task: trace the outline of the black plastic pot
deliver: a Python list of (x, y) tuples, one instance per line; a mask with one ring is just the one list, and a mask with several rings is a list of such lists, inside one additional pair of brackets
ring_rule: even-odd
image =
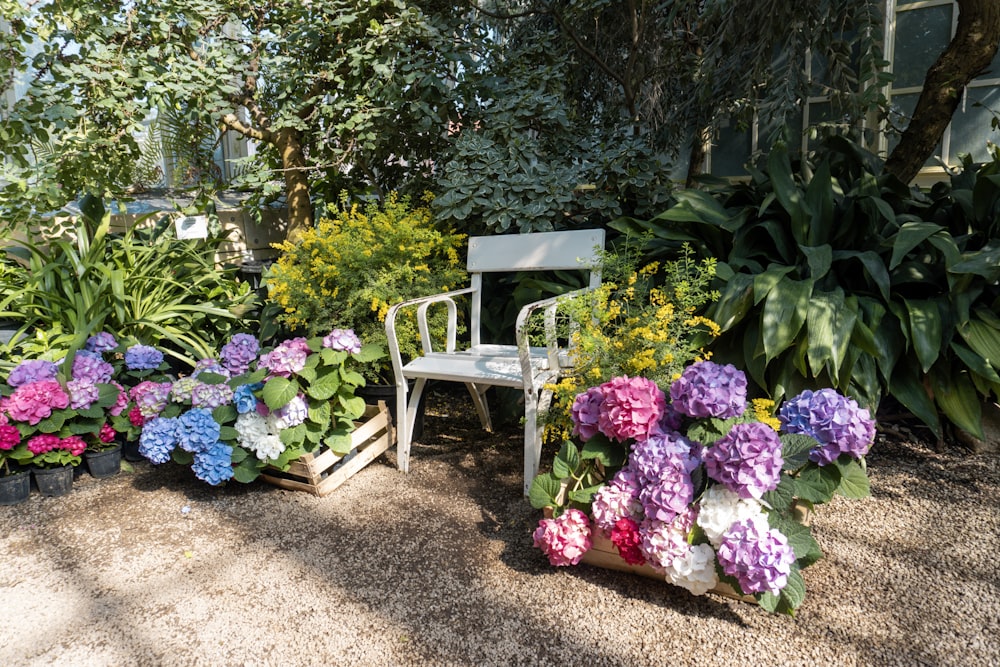
[(15, 505), (27, 500), (30, 494), (31, 482), (30, 471), (26, 470), (13, 472), (8, 475), (0, 477), (0, 505)]
[(89, 471), (92, 477), (99, 478), (107, 478), (119, 473), (121, 471), (122, 451), (122, 446), (118, 445), (111, 449), (100, 451), (85, 451), (84, 456)]
[(66, 495), (71, 491), (72, 487), (74, 471), (74, 467), (69, 465), (52, 468), (34, 468), (32, 472), (39, 492), (44, 496), (54, 497)]

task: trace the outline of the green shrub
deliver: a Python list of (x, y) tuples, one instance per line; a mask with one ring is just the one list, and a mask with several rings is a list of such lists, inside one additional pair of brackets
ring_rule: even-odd
[(646, 249), (651, 256), (673, 256), (681, 243), (691, 243), (700, 253), (718, 258), (721, 298), (706, 314), (723, 328), (714, 346), (715, 359), (735, 363), (776, 400), (817, 386), (832, 386), (874, 409), (886, 394), (895, 398), (942, 437), (941, 416), (981, 438), (981, 400), (1000, 396), (1000, 242), (997, 219), (1000, 196), (1000, 158), (980, 168), (968, 163), (962, 173), (925, 194), (882, 172), (880, 160), (841, 137), (829, 138), (813, 158), (793, 168), (786, 151), (778, 145), (758, 168), (751, 168), (748, 182), (712, 184), (709, 189), (676, 192), (674, 205), (650, 221), (620, 220), (612, 225), (618, 229), (653, 233)]
[[(269, 298), (283, 310), (280, 319), (293, 331), (312, 336), (328, 332), (333, 328), (350, 328), (366, 343), (387, 344), (383, 321), (390, 306), (408, 299), (463, 287), (467, 281), (467, 272), (460, 255), (466, 237), (437, 227), (427, 205), (411, 209), (410, 200), (392, 193), (382, 205), (371, 203), (363, 207), (351, 203), (344, 194), (339, 205), (330, 205), (331, 217), (324, 218), (294, 242), (288, 241), (277, 246), (282, 254), (266, 276)], [(410, 358), (420, 351), (415, 309), (408, 309), (396, 323), (402, 356)], [(391, 368), (386, 357), (366, 370), (369, 380), (392, 384)], [(432, 339), (442, 341), (446, 329), (446, 313), (439, 309), (429, 313)]]

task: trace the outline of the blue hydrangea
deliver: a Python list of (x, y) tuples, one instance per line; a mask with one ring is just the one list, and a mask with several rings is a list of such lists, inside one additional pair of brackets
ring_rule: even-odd
[(83, 349), (90, 352), (95, 352), (99, 354), (113, 350), (119, 345), (113, 335), (107, 332), (100, 332), (89, 337), (86, 342)]
[(154, 464), (164, 463), (170, 460), (172, 451), (178, 445), (180, 430), (179, 421), (175, 418), (154, 418), (144, 424), (140, 437), (139, 453)]
[(126, 367), (130, 370), (152, 370), (158, 368), (164, 359), (163, 353), (153, 347), (139, 344), (136, 344), (127, 349), (124, 356)]
[(210, 411), (202, 408), (192, 408), (178, 418), (180, 431), (178, 445), (186, 451), (195, 453), (206, 451), (219, 441), (220, 435), (220, 426), (214, 419)]
[(197, 478), (213, 486), (218, 485), (233, 477), (232, 458), (233, 448), (221, 442), (216, 442), (204, 451), (196, 453), (191, 467)]
[(234, 402), (238, 413), (243, 414), (248, 413), (256, 409), (257, 403), (257, 398), (254, 393), (263, 387), (263, 383), (244, 384), (238, 387), (234, 393)]
[(875, 437), (875, 423), (868, 410), (859, 406), (856, 401), (840, 394), (832, 389), (826, 388), (815, 392), (807, 390), (785, 403), (779, 411), (779, 418), (786, 432), (806, 434), (816, 439), (819, 444), (810, 451), (810, 460), (821, 466), (835, 462), (843, 453), (855, 458), (862, 458), (868, 451)]

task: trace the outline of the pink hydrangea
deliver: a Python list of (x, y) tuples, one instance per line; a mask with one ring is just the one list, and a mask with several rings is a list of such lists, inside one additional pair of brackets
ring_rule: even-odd
[(589, 387), (587, 391), (579, 394), (575, 398), (571, 410), (571, 415), (574, 426), (572, 435), (579, 436), (584, 443), (599, 432), (599, 418), (602, 404), (604, 400), (604, 393), (602, 387)]
[(70, 398), (57, 380), (44, 380), (23, 385), (17, 388), (6, 403), (5, 408), (11, 419), (33, 425), (37, 424), (51, 415), (53, 409), (66, 409), (70, 403)]
[(570, 509), (555, 519), (542, 519), (533, 535), (534, 546), (540, 548), (546, 555), (553, 566), (561, 566), (576, 565), (592, 546), (590, 522), (584, 513), (577, 509)]
[(129, 399), (127, 390), (120, 384), (116, 381), (112, 380), (109, 384), (117, 388), (119, 393), (114, 404), (108, 408), (109, 415), (118, 416), (128, 407)]
[(69, 451), (73, 456), (81, 456), (88, 446), (82, 437), (75, 435), (60, 439), (59, 448)]
[(104, 443), (108, 443), (113, 442), (117, 434), (114, 428), (109, 423), (105, 422), (102, 426), (98, 434), (98, 439)]
[(684, 515), (680, 515), (673, 521), (666, 522), (650, 519), (644, 520), (640, 526), (640, 532), (642, 539), (640, 547), (645, 558), (652, 568), (663, 571), (672, 566), (674, 559), (684, 557), (690, 549), (687, 537), (690, 526)]
[(623, 468), (615, 476), (610, 483), (603, 485), (593, 497), (592, 508), (592, 513), (595, 525), (607, 534), (611, 532), (618, 521), (624, 518), (631, 518), (638, 521), (642, 519), (644, 515), (643, 507), (639, 500), (640, 486), (634, 473), (627, 468)]
[(598, 425), (601, 433), (613, 440), (623, 442), (629, 439), (637, 439), (646, 436), (657, 423), (664, 413), (666, 404), (665, 395), (653, 381), (647, 378), (622, 376), (614, 378), (601, 386), (604, 396), (600, 411)]
[(0, 450), (7, 451), (11, 450), (20, 443), (21, 437), (19, 430), (13, 426), (5, 423), (0, 426)]
[(261, 356), (258, 365), (266, 369), (273, 375), (286, 377), (299, 372), (304, 368), (307, 358), (310, 352), (306, 338), (299, 337), (284, 341), (271, 351)]
[(32, 454), (37, 455), (43, 454), (58, 448), (60, 448), (61, 442), (60, 438), (52, 434), (38, 434), (29, 439), (27, 443), (27, 448)]

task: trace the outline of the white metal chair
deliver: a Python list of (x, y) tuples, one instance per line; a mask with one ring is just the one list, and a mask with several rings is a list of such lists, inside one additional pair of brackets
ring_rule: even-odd
[[(475, 237), (469, 238), (467, 267), (471, 275), (470, 287), (407, 301), (391, 307), (386, 316), (386, 329), (397, 394), (397, 463), (401, 471), (408, 472), (411, 439), (420, 399), (428, 379), (465, 383), (468, 388), (484, 430), (493, 431), (485, 395), (490, 385), (523, 388), (525, 405), (524, 428), (524, 492), (526, 496), (539, 466), (542, 433), (537, 424), (538, 416), (548, 408), (553, 394), (544, 385), (555, 382), (567, 368), (568, 356), (556, 336), (556, 311), (559, 303), (599, 287), (601, 254), (604, 244), (604, 230), (573, 231)], [(555, 297), (528, 304), (521, 309), (516, 320), (516, 345), (482, 344), (480, 335), (483, 273), (584, 269), (590, 274), (588, 287)], [(404, 363), (400, 353), (395, 327), (397, 312), (406, 307), (416, 307), (423, 355)], [(448, 328), (444, 349), (434, 350), (427, 325), (427, 308), (439, 303), (448, 309)], [(468, 348), (456, 350), (457, 305), (454, 299), (461, 295), (469, 295)], [(530, 317), (538, 310), (543, 311), (546, 347), (529, 347), (527, 325)], [(412, 396), (407, 384), (413, 380)]]

